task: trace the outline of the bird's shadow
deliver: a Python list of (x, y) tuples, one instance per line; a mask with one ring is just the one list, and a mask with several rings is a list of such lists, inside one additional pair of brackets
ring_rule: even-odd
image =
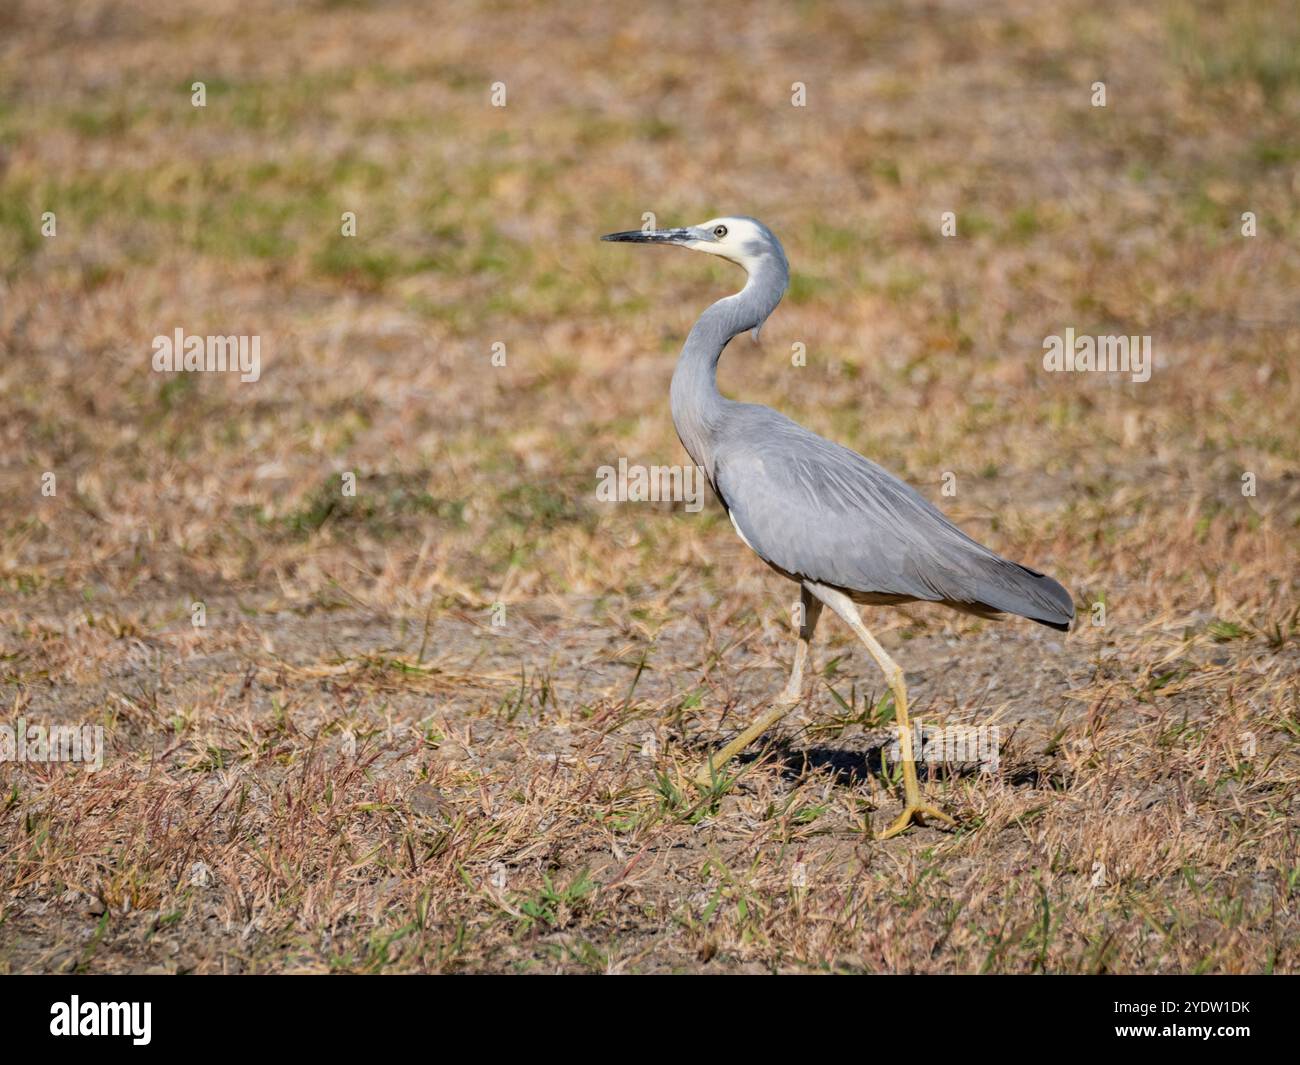
[(766, 749), (757, 749), (744, 752), (736, 756), (737, 765), (748, 769), (763, 761), (778, 767), (782, 779), (792, 783), (797, 783), (807, 779), (810, 774), (826, 773), (834, 786), (850, 786), (862, 783), (870, 776), (879, 777), (885, 769), (884, 755), (887, 744), (882, 741), (864, 749), (851, 749), (821, 746), (796, 748), (787, 742), (776, 744)]
[[(783, 779), (795, 784), (806, 779), (810, 773), (826, 773), (834, 786), (855, 786), (872, 776), (878, 778), (895, 767), (886, 764), (884, 757), (889, 745), (888, 741), (881, 741), (862, 749), (820, 746), (803, 748), (782, 745), (768, 752), (745, 753), (737, 758), (746, 767), (773, 755)], [(1050, 787), (1059, 786), (1064, 782), (1056, 778), (1060, 775), (1031, 764), (1003, 765), (999, 774), (1004, 782), (1012, 786)], [(932, 775), (934, 779), (947, 780), (986, 775), (977, 763), (932, 765), (923, 761), (918, 763), (918, 774), (923, 781)]]
[(864, 750), (827, 747), (822, 746), (796, 749), (788, 746), (779, 747), (775, 753), (782, 777), (791, 782), (806, 778), (810, 772), (829, 774), (832, 784), (839, 786), (851, 786), (862, 782), (872, 776), (879, 777), (885, 770), (884, 753), (887, 744), (879, 743)]

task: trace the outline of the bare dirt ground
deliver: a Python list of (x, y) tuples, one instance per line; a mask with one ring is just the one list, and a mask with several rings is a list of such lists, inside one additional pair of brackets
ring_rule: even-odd
[[(553, 11), (517, 4), (276, 3), (17, 2), (0, 8), (0, 721), (102, 725), (104, 766), (0, 763), (0, 971), (562, 971), (1293, 972), (1300, 968), (1300, 657), (1297, 653), (1300, 414), (1300, 28), (1286, 3), (722, 4)], [(962, 824), (875, 840), (901, 804), (895, 766), (881, 761), (893, 710), (873, 664), (834, 619), (822, 622), (809, 698), (709, 796), (693, 792), (682, 776), (758, 711), (789, 670), (792, 588), (746, 551), (719, 507), (597, 501), (598, 466), (685, 462), (667, 414), (667, 380), (693, 316), (741, 276), (700, 256), (599, 244), (599, 233), (635, 227), (647, 210), (669, 225), (743, 212), (771, 224), (793, 260), (794, 285), (757, 344), (741, 337), (723, 357), (723, 391), (776, 407), (907, 477), (985, 543), (1057, 576), (1075, 595), (1081, 622), (1070, 635), (921, 608), (869, 611), (868, 622), (907, 671), (915, 712), (928, 725), (999, 725), (999, 772), (935, 770), (927, 791)], [(261, 379), (152, 372), (151, 338), (175, 330), (262, 337)], [(1042, 338), (1064, 332), (1152, 336), (1152, 378), (1044, 372)]]

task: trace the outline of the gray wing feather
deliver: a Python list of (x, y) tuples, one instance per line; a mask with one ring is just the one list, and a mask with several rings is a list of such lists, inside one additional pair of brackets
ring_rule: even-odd
[(1055, 580), (1005, 559), (967, 536), (914, 489), (857, 453), (822, 438), (768, 408), (747, 404), (730, 404), (714, 457), (713, 484), (744, 538), (765, 561), (787, 575), (829, 585), (880, 602), (915, 600), (936, 601), (978, 613), (1010, 612), (1065, 629), (1074, 613), (1071, 597)]

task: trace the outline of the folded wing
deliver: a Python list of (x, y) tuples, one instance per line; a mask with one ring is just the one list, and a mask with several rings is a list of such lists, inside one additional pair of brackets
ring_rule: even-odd
[(744, 539), (765, 561), (793, 578), (810, 580), (881, 602), (915, 600), (940, 602), (977, 614), (1013, 613), (1064, 631), (1075, 614), (1070, 594), (1054, 579), (1005, 559), (967, 536), (914, 489), (857, 453), (822, 438), (766, 407), (731, 403), (726, 414), (729, 423), (718, 439), (726, 441), (714, 455), (713, 484)]

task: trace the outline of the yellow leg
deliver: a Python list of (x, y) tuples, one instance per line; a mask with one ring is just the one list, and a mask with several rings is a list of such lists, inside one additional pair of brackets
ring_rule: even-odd
[(740, 751), (783, 718), (802, 698), (803, 674), (809, 651), (809, 645), (822, 609), (822, 602), (810, 594), (807, 589), (801, 588), (801, 606), (802, 618), (791, 675), (785, 688), (775, 699), (771, 708), (737, 736), (707, 759), (696, 774), (695, 784), (702, 789), (710, 789), (726, 764)]
[(887, 839), (904, 832), (913, 821), (923, 824), (926, 817), (951, 825), (957, 824), (953, 818), (935, 807), (922, 802), (917, 776), (903, 672), (864, 625), (855, 604), (844, 593), (819, 585), (813, 585), (813, 592), (850, 626), (866, 647), (884, 674), (894, 697), (900, 750), (903, 760), (905, 809), (878, 838)]

